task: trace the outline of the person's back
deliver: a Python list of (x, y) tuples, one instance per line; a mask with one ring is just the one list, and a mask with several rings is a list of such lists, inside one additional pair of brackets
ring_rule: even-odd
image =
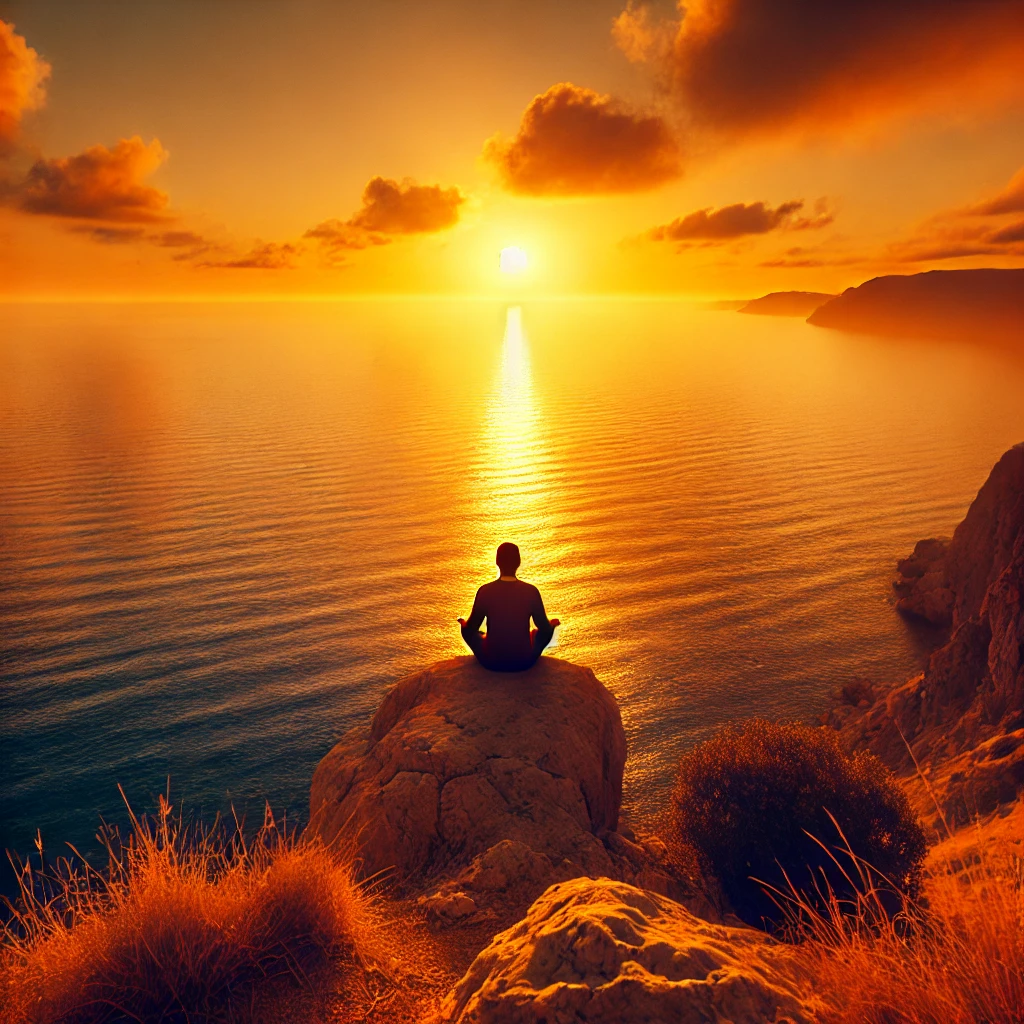
[[(498, 550), (497, 563), (501, 572), (500, 578), (481, 586), (477, 593), (469, 620), (459, 620), (466, 643), (485, 667), (499, 671), (521, 671), (533, 665), (551, 639), (558, 620), (548, 620), (538, 587), (516, 578), (515, 573), (521, 563), (518, 548), (513, 544), (502, 544)], [(478, 631), (486, 618), (487, 634)], [(531, 634), (530, 625), (531, 617), (537, 627)]]

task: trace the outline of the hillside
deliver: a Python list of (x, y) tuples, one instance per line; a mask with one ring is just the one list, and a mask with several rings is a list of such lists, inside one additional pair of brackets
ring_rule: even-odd
[(760, 315), (792, 317), (806, 317), (830, 300), (836, 298), (834, 294), (802, 291), (772, 292), (746, 303), (737, 310), (741, 313)]
[(1024, 270), (977, 269), (973, 270), (933, 271), (915, 275), (878, 277), (845, 292), (813, 311), (807, 321), (818, 326), (880, 335), (950, 340), (964, 339), (1005, 344), (1024, 344)]

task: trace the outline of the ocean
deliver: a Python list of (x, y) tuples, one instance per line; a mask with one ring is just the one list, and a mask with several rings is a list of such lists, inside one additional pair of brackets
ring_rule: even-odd
[(513, 539), (523, 551), (522, 577), (540, 586), (549, 612), (564, 622), (555, 656), (591, 666), (619, 699), (629, 741), (624, 806), (635, 823), (658, 813), (679, 755), (722, 725), (756, 715), (815, 721), (844, 681), (903, 679), (920, 669), (938, 636), (896, 615), (890, 585), (894, 564), (922, 537), (951, 534), (999, 454), (1024, 438), (1024, 359), (981, 346), (870, 338), (669, 300), (498, 300), (383, 299), (333, 302), (3, 305), (0, 310), (0, 845), (25, 855), (39, 832), (51, 855), (70, 843), (91, 852), (99, 820), (124, 821), (119, 783), (136, 811), (150, 811), (170, 780), (171, 802), (208, 820), (230, 808), (258, 820), (265, 804), (301, 823), (314, 766), (344, 731), (371, 714), (389, 683), (434, 661), (464, 653), (455, 618), (468, 612), (476, 586), (493, 577), (496, 544)]

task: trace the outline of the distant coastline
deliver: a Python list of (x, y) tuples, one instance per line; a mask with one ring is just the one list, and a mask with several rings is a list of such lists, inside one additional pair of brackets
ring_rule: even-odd
[(847, 291), (811, 312), (808, 322), (817, 326), (889, 336), (937, 339), (975, 338), (990, 342), (1024, 344), (1024, 270), (979, 269), (971, 270), (933, 271), (914, 275), (877, 277)]
[(736, 311), (747, 314), (790, 317), (807, 317), (828, 301), (836, 298), (835, 294), (801, 291), (785, 291), (770, 293), (741, 305)]

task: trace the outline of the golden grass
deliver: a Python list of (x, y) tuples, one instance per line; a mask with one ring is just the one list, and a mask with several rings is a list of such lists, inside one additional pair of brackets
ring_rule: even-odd
[(862, 890), (853, 906), (832, 900), (824, 912), (797, 897), (791, 905), (790, 922), (802, 942), (798, 953), (814, 991), (828, 1007), (822, 1024), (1022, 1024), (1024, 1015), (1024, 864), (1015, 845), (981, 842), (971, 864), (954, 857), (932, 857), (918, 901), (904, 897), (901, 912), (891, 915), (891, 891), (868, 869), (858, 864)]
[(0, 1019), (6, 1024), (91, 1024), (114, 1020), (206, 1022), (255, 1019), (268, 982), (290, 978), (308, 984), (313, 972), (330, 964), (367, 962), (374, 927), (367, 895), (355, 882), (352, 855), (328, 848), (317, 840), (304, 841), (275, 823), (269, 813), (254, 839), (245, 842), (240, 827), (232, 837), (217, 830), (189, 830), (171, 816), (170, 805), (163, 799), (155, 822), (132, 817), (133, 832), (126, 843), (108, 842), (109, 867), (102, 875), (61, 860), (56, 873), (44, 878), (21, 864), (21, 894), (4, 929), (0, 968)]

